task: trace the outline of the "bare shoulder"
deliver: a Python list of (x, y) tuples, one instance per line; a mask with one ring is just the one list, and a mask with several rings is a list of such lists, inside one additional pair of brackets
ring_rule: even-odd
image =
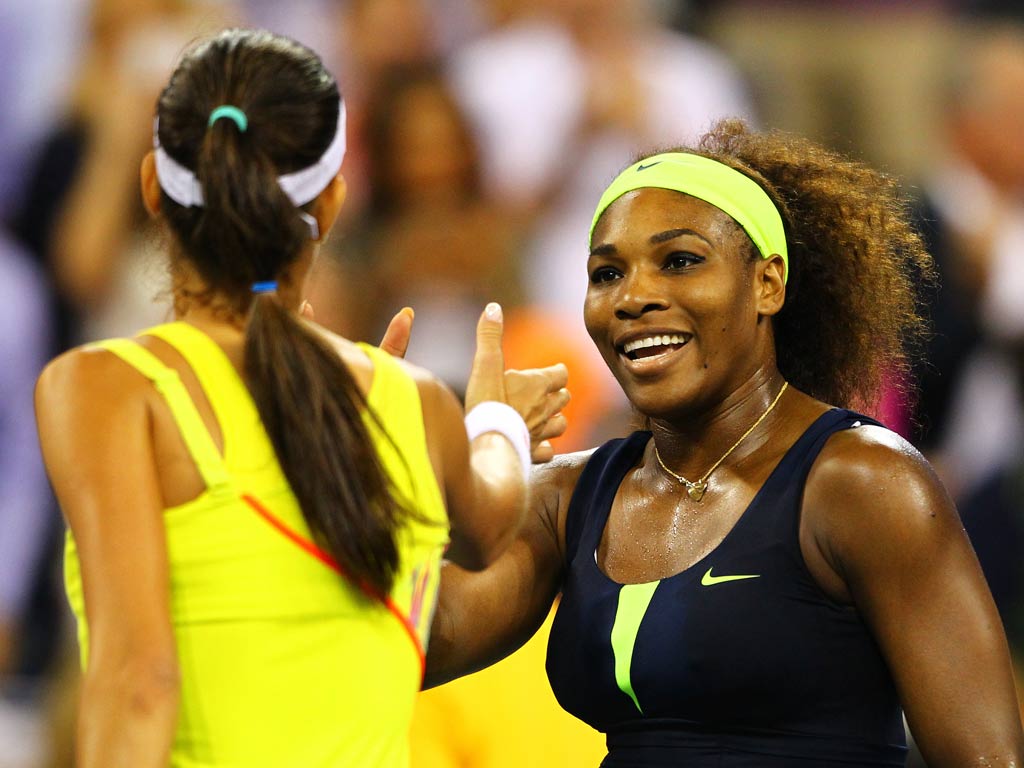
[(151, 433), (153, 407), (158, 394), (143, 375), (108, 350), (95, 347), (81, 347), (63, 354), (46, 366), (37, 383), (35, 398), (40, 444), (46, 468), (62, 509), (73, 527), (80, 528), (89, 521), (97, 521), (96, 510), (120, 509), (119, 498), (130, 499), (135, 508), (160, 508), (160, 493), (154, 470)]
[(857, 579), (857, 574), (869, 570), (880, 574), (882, 561), (911, 568), (925, 564), (938, 551), (950, 546), (961, 546), (965, 540), (963, 528), (953, 503), (931, 466), (915, 448), (895, 433), (877, 426), (862, 426), (840, 432), (830, 437), (808, 475), (804, 493), (803, 520), (815, 546), (829, 566), (849, 589)]
[(127, 365), (112, 352), (97, 346), (81, 346), (65, 352), (47, 364), (38, 378), (36, 388), (36, 408), (60, 408), (85, 402), (94, 403), (99, 407), (117, 407), (130, 400), (132, 395), (145, 393), (149, 388), (147, 380), (131, 366)]
[(883, 511), (894, 504), (880, 503), (895, 498), (909, 512), (931, 510), (930, 503), (938, 497), (948, 500), (945, 490), (931, 466), (915, 447), (899, 435), (883, 427), (865, 425), (837, 432), (830, 437), (815, 462), (808, 477), (805, 490), (805, 500), (817, 498), (828, 499), (845, 507), (863, 508), (863, 513), (869, 515), (875, 510)]
[(551, 461), (541, 464), (535, 464), (532, 471), (531, 484), (534, 489), (551, 488), (571, 492), (575, 487), (580, 475), (596, 449), (592, 448), (586, 450), (556, 455)]

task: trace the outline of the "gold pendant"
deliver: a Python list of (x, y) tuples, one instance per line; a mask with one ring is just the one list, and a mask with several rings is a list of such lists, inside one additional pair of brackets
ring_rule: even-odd
[(706, 481), (699, 481), (697, 482), (687, 484), (687, 491), (690, 498), (695, 501), (700, 502), (706, 490), (707, 486)]

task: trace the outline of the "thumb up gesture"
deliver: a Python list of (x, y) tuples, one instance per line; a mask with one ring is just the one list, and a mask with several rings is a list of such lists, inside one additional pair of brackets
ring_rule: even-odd
[(476, 351), (466, 391), (465, 408), (467, 412), (480, 403), (489, 400), (509, 404), (522, 416), (530, 432), (533, 461), (548, 461), (554, 456), (549, 440), (563, 433), (568, 425), (561, 411), (571, 398), (566, 388), (568, 373), (563, 364), (523, 371), (505, 370), (502, 342), (504, 329), (502, 309), (497, 303), (487, 305), (478, 322), (476, 337)]

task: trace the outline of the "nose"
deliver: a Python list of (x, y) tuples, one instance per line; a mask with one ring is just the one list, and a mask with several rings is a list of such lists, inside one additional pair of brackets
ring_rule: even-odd
[(621, 283), (621, 290), (615, 304), (615, 314), (618, 319), (634, 319), (650, 312), (663, 310), (668, 308), (668, 303), (666, 299), (657, 287), (657, 281), (642, 274), (633, 274), (625, 276)]

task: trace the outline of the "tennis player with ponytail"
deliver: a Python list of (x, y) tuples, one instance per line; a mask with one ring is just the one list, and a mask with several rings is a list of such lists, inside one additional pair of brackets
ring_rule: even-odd
[(144, 203), (168, 228), (176, 321), (123, 338), (73, 350), (48, 365), (37, 386), (37, 412), (45, 462), (70, 528), (66, 553), (66, 586), (78, 620), (84, 678), (77, 747), (79, 768), (130, 766), (402, 766), (408, 762), (407, 732), (437, 594), (441, 555), (472, 571), (490, 565), (515, 536), (526, 507), (525, 472), (532, 446), (564, 428), (565, 369), (546, 369), (519, 379), (512, 408), (504, 390), (500, 308), (493, 305), (482, 315), (466, 410), (439, 381), (377, 349), (329, 335), (299, 316), (303, 283), (316, 250), (343, 205), (344, 106), (335, 81), (311, 50), (267, 33), (233, 30), (200, 44), (184, 57), (159, 100), (154, 143), (141, 171)]

